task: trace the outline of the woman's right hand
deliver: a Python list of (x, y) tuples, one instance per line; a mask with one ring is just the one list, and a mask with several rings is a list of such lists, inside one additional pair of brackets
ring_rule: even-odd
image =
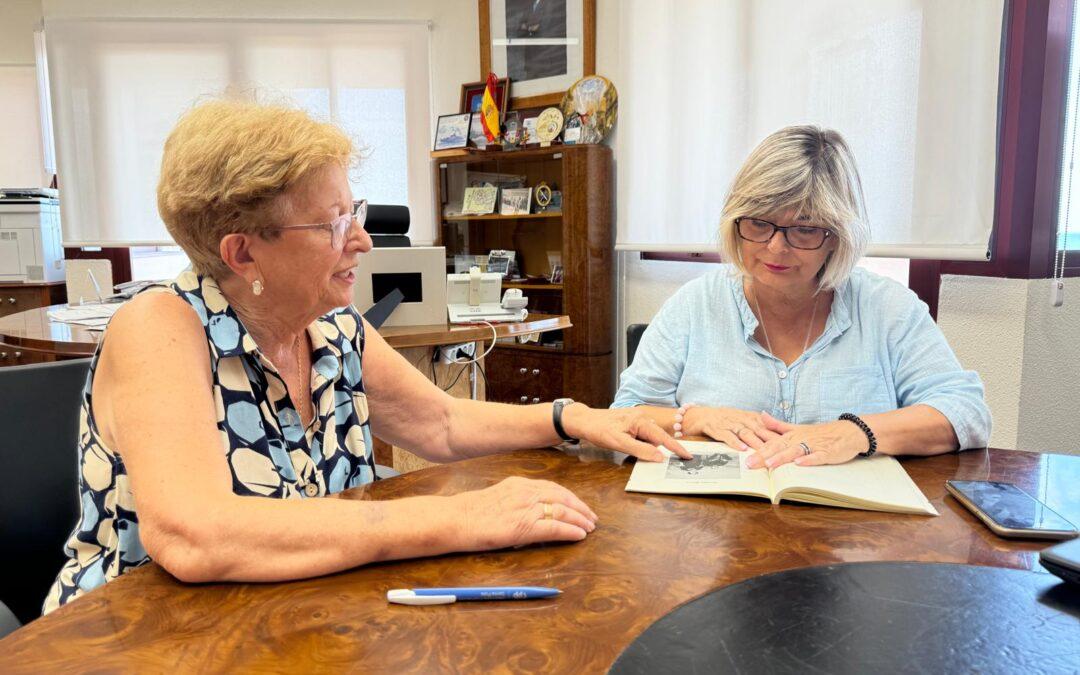
[(694, 407), (689, 408), (684, 415), (682, 433), (689, 436), (706, 436), (742, 451), (759, 450), (770, 440), (779, 437), (777, 433), (767, 428), (762, 421), (760, 414), (731, 408)]
[(548, 541), (580, 541), (595, 529), (597, 516), (586, 504), (569, 490), (551, 481), (510, 477), (488, 488), (459, 494), (453, 497), (460, 512), (463, 550), (488, 550), (519, 546)]

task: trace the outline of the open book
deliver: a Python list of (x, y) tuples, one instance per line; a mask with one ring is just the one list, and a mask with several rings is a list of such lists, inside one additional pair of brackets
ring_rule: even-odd
[(625, 491), (674, 494), (722, 494), (759, 496), (778, 503), (782, 500), (865, 510), (933, 515), (938, 513), (894, 458), (884, 455), (855, 459), (844, 464), (804, 467), (789, 463), (774, 469), (749, 469), (745, 462), (750, 452), (740, 452), (722, 443), (683, 441), (683, 445), (693, 456), (693, 460), (682, 460), (674, 455), (661, 462), (636, 462)]

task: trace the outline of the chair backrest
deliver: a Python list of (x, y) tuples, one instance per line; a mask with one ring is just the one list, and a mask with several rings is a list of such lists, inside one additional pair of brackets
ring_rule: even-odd
[(0, 462), (5, 472), (5, 486), (0, 492), (0, 549), (6, 552), (8, 572), (0, 576), (0, 598), (24, 624), (40, 616), (42, 603), (64, 560), (63, 547), (79, 516), (77, 449), (81, 398), (91, 359), (83, 359), (0, 368)]
[(627, 327), (627, 367), (632, 363), (642, 336), (649, 324), (639, 323), (637, 324), (632, 324)]
[(374, 247), (411, 247), (411, 241), (407, 235), (410, 225), (410, 213), (407, 206), (369, 204), (365, 224), (365, 229), (371, 237)]

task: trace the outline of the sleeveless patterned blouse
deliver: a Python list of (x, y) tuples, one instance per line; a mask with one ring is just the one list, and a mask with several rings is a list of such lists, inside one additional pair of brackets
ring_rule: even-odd
[[(212, 279), (187, 270), (166, 287), (154, 287), (145, 292), (171, 292), (191, 305), (206, 331), (213, 379), (213, 393), (224, 453), (231, 471), (234, 494), (286, 498), (317, 497), (374, 481), (374, 462), (361, 367), (365, 336), (359, 314), (352, 306), (338, 309), (316, 320), (307, 330), (313, 347), (311, 381), (314, 421), (305, 429), (292, 403), (281, 375), (256, 345)], [(44, 603), (44, 614), (150, 560), (140, 540), (138, 517), (123, 459), (100, 438), (91, 405), (92, 382), (101, 350), (100, 343), (90, 368), (81, 406), (78, 455), (81, 516), (64, 549), (69, 559), (62, 568)]]

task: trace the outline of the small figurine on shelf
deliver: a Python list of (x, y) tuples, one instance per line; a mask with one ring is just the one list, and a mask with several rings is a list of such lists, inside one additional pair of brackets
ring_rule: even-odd
[(505, 119), (502, 126), (503, 142), (503, 150), (509, 151), (518, 150), (520, 145), (525, 145), (522, 141), (522, 129), (518, 112), (511, 111), (505, 114)]

